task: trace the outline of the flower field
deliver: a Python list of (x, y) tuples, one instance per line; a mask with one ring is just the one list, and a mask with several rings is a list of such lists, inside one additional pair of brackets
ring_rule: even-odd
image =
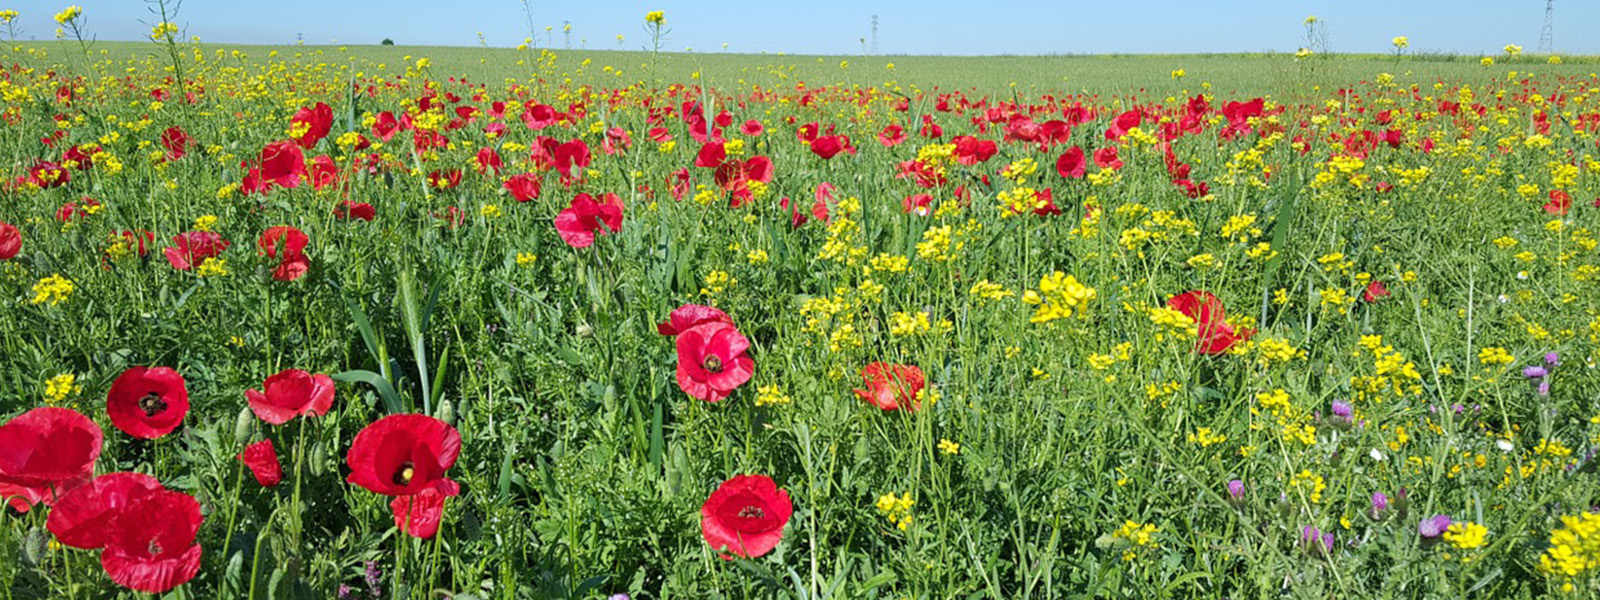
[[(0, 581), (7, 598), (889, 598), (1586, 598), (1600, 593), (1600, 82), (1593, 59), (1506, 54), (1458, 61), (1396, 55), (1030, 59), (1039, 79), (1003, 82), (980, 59), (836, 58), (508, 50), (212, 47), (160, 22), (147, 43), (92, 43), (83, 13), (58, 14), (65, 41), (7, 44), (0, 84)], [(669, 16), (651, 12), (644, 29), (660, 47)]]

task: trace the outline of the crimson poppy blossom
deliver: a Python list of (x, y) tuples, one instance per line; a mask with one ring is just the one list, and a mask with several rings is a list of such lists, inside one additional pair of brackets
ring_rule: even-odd
[(571, 171), (575, 168), (587, 168), (591, 163), (591, 153), (587, 144), (581, 139), (575, 139), (557, 146), (554, 153), (554, 167), (565, 178), (578, 178)]
[(458, 186), (462, 179), (462, 171), (459, 169), (449, 169), (441, 171), (437, 170), (429, 172), (426, 179), (429, 186), (434, 189), (452, 189)]
[(390, 111), (385, 111), (378, 114), (375, 118), (370, 130), (373, 136), (384, 142), (390, 141), (394, 134), (401, 129), (401, 124)]
[(951, 141), (956, 145), (953, 154), (959, 164), (969, 166), (988, 161), (997, 153), (998, 149), (996, 142), (989, 140), (979, 140), (972, 136), (957, 136)]
[(264, 487), (274, 487), (281, 482), (283, 473), (278, 454), (271, 439), (264, 439), (258, 442), (248, 445), (237, 457), (250, 471), (259, 484)]
[(396, 497), (391, 500), (390, 505), (396, 526), (401, 532), (416, 538), (426, 539), (435, 536), (442, 521), (444, 506), (447, 498), (459, 495), (460, 487), (455, 481), (445, 479), (436, 482), (416, 494)]
[(1086, 173), (1087, 162), (1083, 148), (1074, 146), (1065, 151), (1057, 160), (1056, 167), (1058, 174), (1064, 178), (1083, 178)]
[(904, 212), (910, 214), (916, 214), (919, 216), (928, 216), (931, 211), (931, 205), (934, 199), (930, 194), (923, 193), (907, 196), (902, 202)]
[(93, 474), (94, 465), (101, 451), (103, 436), (99, 427), (87, 417), (70, 409), (55, 407), (40, 407), (21, 414), (0, 426), (0, 499), (9, 498), (8, 505), (19, 512), (25, 512), (32, 506), (41, 502), (51, 506), (66, 492), (89, 481)]
[(520, 203), (530, 201), (539, 197), (541, 192), (541, 180), (537, 175), (530, 173), (522, 173), (513, 176), (504, 181), (502, 185), (503, 189), (510, 193), (515, 200)]
[(1196, 322), (1198, 335), (1195, 349), (1199, 354), (1214, 355), (1226, 353), (1237, 343), (1249, 340), (1255, 332), (1254, 328), (1236, 331), (1225, 321), (1225, 311), (1221, 300), (1209, 292), (1196, 290), (1174, 296), (1167, 303), (1168, 307), (1189, 317)]
[(1113, 146), (1099, 149), (1094, 151), (1092, 155), (1096, 165), (1102, 169), (1109, 170), (1119, 170), (1124, 164), (1119, 157), (1117, 148)]
[(299, 132), (295, 139), (301, 148), (310, 149), (330, 133), (333, 117), (331, 107), (324, 103), (319, 102), (312, 107), (301, 107), (291, 119), (291, 132)]
[(657, 331), (662, 335), (675, 336), (694, 327), (708, 323), (723, 323), (731, 325), (732, 321), (731, 317), (721, 310), (714, 307), (692, 304), (685, 304), (676, 309), (669, 315), (669, 319), (657, 325)]
[(887, 148), (891, 148), (905, 142), (907, 137), (903, 127), (897, 124), (891, 124), (883, 128), (878, 135), (877, 138), (881, 145)]
[(241, 183), (241, 191), (247, 195), (270, 192), (274, 187), (297, 188), (308, 174), (302, 149), (292, 141), (277, 141), (268, 144), (260, 151), (256, 168), (249, 169)]
[(148, 368), (140, 366), (127, 369), (112, 383), (107, 396), (107, 412), (114, 426), (128, 435), (144, 439), (155, 439), (166, 435), (180, 426), (190, 407), (184, 378), (171, 368), (163, 367)]
[(289, 369), (268, 377), (263, 383), (261, 390), (247, 390), (245, 394), (252, 412), (260, 419), (273, 425), (282, 425), (301, 415), (322, 416), (331, 409), (335, 393), (334, 381), (328, 375), (320, 374), (315, 375), (299, 369)]
[(750, 348), (749, 341), (730, 323), (715, 321), (700, 324), (678, 333), (676, 339), (678, 358), (676, 379), (681, 389), (692, 397), (714, 403), (726, 398), (737, 388), (750, 380), (754, 371), (754, 361), (744, 353)]
[(371, 222), (375, 217), (375, 208), (369, 203), (345, 200), (335, 207), (335, 217), (339, 219), (354, 219)]
[(181, 127), (174, 126), (166, 129), (160, 137), (160, 141), (165, 151), (165, 160), (170, 162), (182, 159), (187, 153), (189, 148), (196, 143), (192, 136), (186, 133)]
[(779, 544), (783, 536), (783, 531), (793, 512), (793, 504), (786, 490), (778, 488), (771, 478), (764, 475), (738, 475), (724, 482), (708, 498), (702, 506), (702, 535), (706, 542), (730, 561), (733, 557), (754, 558), (767, 554)]
[(563, 241), (573, 248), (584, 248), (592, 245), (596, 236), (620, 231), (623, 223), (623, 208), (620, 198), (613, 194), (604, 194), (599, 202), (587, 193), (579, 193), (571, 202), (570, 207), (560, 212), (554, 220), (554, 225)]
[(203, 520), (199, 504), (191, 495), (159, 489), (139, 498), (120, 511), (119, 517), (109, 520), (106, 548), (101, 555), (101, 564), (112, 581), (129, 589), (150, 593), (163, 593), (193, 579), (201, 567), (202, 548), (196, 541), (196, 535)]
[(339, 180), (339, 169), (331, 157), (325, 155), (313, 158), (308, 168), (307, 177), (315, 190), (320, 190), (337, 184)]
[(485, 147), (479, 150), (475, 157), (476, 169), (480, 174), (488, 174), (491, 170), (494, 174), (498, 175), (503, 165), (503, 160), (493, 148)]
[(309, 237), (297, 228), (286, 226), (275, 226), (264, 231), (258, 239), (258, 247), (264, 256), (279, 261), (272, 271), (272, 276), (275, 280), (288, 282), (293, 281), (304, 275), (309, 270), (309, 260), (303, 251), (309, 242)]
[(22, 237), (18, 228), (8, 223), (0, 222), (0, 260), (8, 260), (14, 258), (20, 251), (22, 244)]
[(740, 132), (744, 135), (752, 137), (759, 137), (764, 131), (764, 126), (758, 121), (754, 119), (750, 119), (740, 126)]
[(61, 186), (71, 181), (71, 173), (64, 167), (57, 163), (49, 161), (39, 161), (29, 170), (28, 182), (40, 188), (47, 189)]
[(62, 545), (75, 548), (92, 550), (106, 547), (110, 525), (128, 505), (163, 487), (156, 478), (146, 474), (133, 472), (121, 472), (100, 476), (62, 496), (47, 518), (46, 527)]
[(1363, 301), (1370, 303), (1374, 303), (1392, 294), (1380, 280), (1372, 280), (1366, 287), (1363, 292)]
[(851, 147), (849, 138), (841, 135), (820, 136), (810, 143), (810, 148), (813, 153), (824, 160), (830, 159), (843, 152), (855, 153), (855, 149)]
[(860, 398), (885, 411), (899, 410), (903, 409), (911, 413), (921, 409), (919, 395), (926, 385), (924, 375), (920, 368), (914, 365), (903, 365), (880, 362), (874, 362), (863, 367), (860, 373), (864, 381), (866, 389), (857, 389), (853, 392)]
[(398, 414), (385, 417), (370, 424), (355, 436), (347, 456), (347, 463), (351, 471), (347, 478), (348, 482), (379, 494), (389, 496), (409, 496), (417, 494), (441, 481), (449, 481), (446, 472), (457, 461), (461, 448), (461, 436), (455, 428), (436, 418), (418, 414)]
[(1549, 191), (1549, 201), (1542, 206), (1543, 210), (1548, 213), (1554, 215), (1565, 215), (1569, 211), (1572, 204), (1570, 194), (1563, 190), (1554, 189)]

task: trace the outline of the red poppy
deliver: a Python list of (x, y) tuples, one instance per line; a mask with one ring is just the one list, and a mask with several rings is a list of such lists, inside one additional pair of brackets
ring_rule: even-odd
[(399, 122), (392, 113), (388, 111), (384, 111), (376, 117), (370, 131), (374, 137), (376, 137), (387, 143), (401, 127)]
[(750, 119), (740, 126), (740, 132), (744, 135), (752, 137), (760, 136), (764, 131), (764, 127), (758, 120)]
[(925, 387), (925, 378), (920, 368), (914, 365), (903, 365), (880, 362), (873, 362), (862, 368), (861, 373), (866, 389), (857, 389), (853, 392), (859, 397), (885, 411), (903, 409), (910, 413), (921, 409), (919, 395)]
[(69, 201), (60, 206), (56, 213), (56, 219), (60, 222), (67, 222), (76, 219), (84, 219), (88, 217), (89, 213), (88, 209), (101, 206), (100, 202), (92, 198), (86, 196), (77, 201)]
[(715, 168), (721, 165), (727, 158), (726, 153), (725, 144), (721, 143), (708, 143), (703, 145), (697, 153), (694, 166), (701, 168)]
[(461, 438), (456, 429), (440, 420), (425, 415), (401, 414), (383, 418), (367, 426), (353, 440), (347, 459), (351, 471), (347, 481), (379, 494), (396, 497), (390, 504), (398, 526), (403, 532), (416, 537), (431, 537), (436, 531), (443, 512), (444, 499), (459, 494), (459, 485), (444, 475), (460, 454)]
[(301, 148), (310, 149), (330, 133), (333, 117), (331, 108), (326, 103), (318, 102), (314, 107), (301, 107), (291, 119), (291, 131), (302, 131), (295, 139)]
[(335, 218), (344, 219), (356, 219), (371, 222), (375, 217), (375, 208), (369, 203), (345, 200), (335, 207)]
[(658, 324), (657, 331), (662, 335), (675, 336), (696, 326), (708, 323), (723, 323), (731, 325), (732, 321), (731, 317), (721, 310), (713, 307), (693, 304), (685, 304), (672, 312), (668, 320)]
[(996, 154), (998, 150), (996, 142), (989, 140), (979, 140), (971, 136), (957, 136), (951, 141), (956, 145), (953, 154), (959, 164), (970, 166), (989, 160)]
[(537, 175), (530, 173), (523, 173), (512, 176), (502, 183), (502, 187), (511, 194), (517, 202), (526, 202), (539, 198), (541, 191), (541, 180)]
[(313, 158), (307, 174), (314, 189), (320, 190), (338, 183), (339, 177), (339, 168), (331, 157), (324, 155)]
[(904, 198), (902, 203), (904, 212), (921, 216), (928, 216), (931, 211), (931, 205), (934, 199), (930, 194), (922, 193), (908, 196)]
[(199, 265), (205, 260), (220, 255), (231, 244), (217, 233), (206, 231), (190, 231), (176, 236), (171, 240), (175, 246), (164, 249), (164, 254), (169, 262), (175, 269), (187, 271)]
[(189, 147), (195, 143), (194, 139), (185, 132), (181, 127), (174, 126), (166, 129), (160, 137), (160, 141), (165, 150), (165, 160), (170, 161), (175, 161), (184, 157), (187, 153)]
[(676, 339), (678, 358), (676, 378), (681, 389), (692, 397), (714, 403), (730, 395), (732, 391), (750, 380), (753, 375), (754, 362), (745, 353), (751, 345), (732, 323), (714, 321), (702, 323), (679, 332)]
[(702, 534), (707, 543), (730, 560), (735, 556), (747, 558), (759, 557), (768, 553), (779, 544), (783, 536), (783, 531), (793, 512), (793, 506), (787, 491), (778, 488), (771, 478), (764, 475), (741, 475), (725, 481), (702, 505)]
[(486, 174), (491, 171), (498, 175), (503, 165), (503, 160), (493, 148), (485, 147), (479, 150), (475, 157), (476, 169), (481, 174)]
[(291, 141), (278, 141), (267, 144), (258, 154), (258, 166), (249, 170), (241, 183), (241, 191), (247, 195), (270, 192), (274, 187), (297, 188), (307, 173), (303, 150)]
[(810, 143), (810, 150), (819, 157), (825, 159), (830, 159), (842, 152), (855, 153), (855, 149), (851, 147), (849, 137), (836, 135), (818, 137)]
[(1104, 137), (1108, 140), (1116, 141), (1124, 137), (1128, 131), (1139, 126), (1142, 121), (1142, 115), (1136, 108), (1123, 113), (1116, 117), (1106, 131)]
[(20, 251), (22, 244), (22, 237), (18, 228), (8, 223), (0, 222), (0, 260), (8, 260), (14, 258)]
[(556, 147), (554, 154), (555, 168), (565, 178), (576, 178), (572, 172), (572, 168), (587, 168), (591, 162), (591, 153), (587, 144), (582, 139), (575, 139)]
[(884, 147), (891, 148), (905, 142), (907, 137), (903, 127), (897, 124), (892, 124), (887, 126), (878, 134), (877, 139)]
[(445, 474), (458, 458), (461, 448), (461, 436), (455, 428), (436, 418), (418, 414), (396, 414), (374, 421), (355, 436), (346, 459), (351, 473), (346, 481), (378, 494), (389, 496), (408, 496), (416, 494), (441, 481), (449, 481)]
[(146, 494), (132, 502), (109, 521), (106, 547), (101, 556), (101, 564), (112, 581), (129, 589), (150, 593), (163, 593), (191, 580), (198, 572), (201, 565), (202, 549), (194, 540), (203, 520), (199, 504), (191, 495), (173, 491), (159, 490)]
[(276, 226), (268, 229), (262, 233), (258, 240), (258, 246), (262, 254), (279, 261), (273, 270), (272, 277), (279, 281), (293, 281), (304, 275), (309, 270), (309, 260), (303, 251), (309, 242), (309, 237), (297, 228), (286, 226)]
[(178, 372), (166, 367), (147, 368), (142, 366), (127, 369), (111, 385), (107, 398), (107, 413), (116, 428), (131, 436), (146, 439), (157, 439), (173, 431), (182, 423), (190, 406), (184, 379)]
[(1225, 311), (1221, 300), (1209, 292), (1196, 290), (1177, 295), (1167, 301), (1168, 307), (1181, 313), (1196, 321), (1198, 334), (1196, 345), (1196, 352), (1209, 355), (1227, 353), (1236, 343), (1249, 340), (1255, 334), (1255, 329), (1246, 329), (1236, 332), (1225, 320)]
[(1064, 178), (1081, 178), (1085, 177), (1087, 163), (1084, 151), (1081, 147), (1073, 146), (1064, 152), (1058, 159), (1056, 164), (1057, 172)]
[(1565, 215), (1569, 211), (1572, 204), (1570, 194), (1563, 190), (1550, 190), (1549, 195), (1549, 201), (1543, 205), (1544, 212), (1554, 215)]
[(444, 479), (437, 482), (414, 495), (394, 497), (390, 503), (396, 526), (401, 532), (414, 537), (425, 539), (434, 537), (442, 521), (444, 504), (447, 498), (459, 495), (459, 485), (452, 480)]
[(1117, 148), (1113, 146), (1099, 149), (1093, 152), (1093, 159), (1096, 165), (1102, 169), (1111, 170), (1117, 170), (1123, 167), (1123, 161), (1119, 158)]
[(57, 163), (49, 161), (39, 161), (30, 169), (28, 181), (37, 187), (47, 189), (64, 185), (71, 181), (71, 173), (64, 167)]
[(436, 189), (451, 189), (459, 186), (462, 178), (462, 171), (459, 169), (450, 169), (442, 171), (432, 171), (427, 176), (427, 182), (430, 187)]
[(122, 244), (124, 248), (135, 253), (140, 257), (145, 257), (148, 253), (147, 245), (154, 242), (154, 233), (146, 230), (125, 230), (111, 235), (112, 242)]
[(248, 445), (237, 457), (251, 472), (260, 485), (264, 487), (274, 487), (282, 481), (282, 469), (278, 454), (271, 439), (264, 439), (258, 442)]
[(41, 501), (49, 506), (68, 491), (89, 481), (102, 446), (103, 436), (99, 427), (84, 415), (70, 409), (54, 407), (41, 407), (21, 414), (0, 426), (0, 499), (9, 498), (8, 506), (22, 513)]
[(314, 375), (300, 369), (289, 369), (268, 377), (263, 383), (261, 391), (249, 390), (245, 392), (251, 410), (262, 420), (273, 425), (282, 425), (301, 415), (322, 416), (330, 410), (334, 399), (335, 389), (333, 381), (329, 376), (322, 374)]
[(569, 207), (558, 214), (553, 222), (561, 238), (570, 246), (576, 248), (584, 248), (593, 244), (596, 235), (603, 235), (620, 231), (623, 221), (623, 207), (620, 199), (614, 194), (604, 194), (599, 202), (587, 193), (579, 193), (572, 201)]
[(82, 549), (100, 549), (106, 546), (111, 522), (120, 517), (120, 512), (133, 502), (163, 487), (156, 478), (142, 473), (122, 472), (100, 476), (62, 496), (47, 518), (46, 527), (65, 546)]
[(1386, 297), (1391, 293), (1380, 280), (1373, 280), (1368, 284), (1363, 292), (1363, 300), (1369, 303), (1373, 303)]
[(99, 150), (99, 145), (87, 145), (73, 146), (63, 152), (61, 162), (64, 166), (71, 167), (78, 170), (87, 170), (94, 165), (93, 154)]

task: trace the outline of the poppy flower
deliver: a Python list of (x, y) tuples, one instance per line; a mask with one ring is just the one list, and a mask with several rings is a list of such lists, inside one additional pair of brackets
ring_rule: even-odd
[(959, 164), (970, 166), (987, 161), (993, 157), (998, 151), (996, 142), (989, 140), (979, 140), (973, 136), (957, 136), (952, 141), (955, 145), (953, 155)]
[(1380, 280), (1373, 280), (1368, 284), (1363, 292), (1363, 297), (1364, 301), (1371, 303), (1375, 302), (1390, 295), (1390, 291), (1386, 287)]
[(163, 488), (157, 479), (147, 474), (131, 472), (122, 472), (100, 476), (62, 496), (47, 518), (46, 527), (64, 546), (90, 550), (103, 548), (107, 543), (110, 524), (129, 504)]
[(14, 258), (20, 251), (22, 243), (22, 238), (18, 228), (8, 223), (0, 222), (0, 260), (8, 260)]
[(904, 198), (902, 203), (904, 212), (910, 214), (916, 214), (923, 217), (930, 215), (933, 198), (930, 194), (922, 193), (908, 196)]
[(271, 439), (264, 439), (258, 442), (248, 445), (237, 457), (251, 472), (260, 485), (264, 487), (274, 487), (282, 481), (282, 469), (278, 454)]
[(201, 567), (202, 548), (194, 541), (203, 519), (198, 501), (188, 494), (159, 489), (136, 499), (109, 521), (106, 546), (101, 555), (101, 564), (112, 581), (129, 589), (150, 593), (163, 593), (193, 579)]
[(753, 375), (754, 361), (745, 354), (751, 344), (731, 323), (714, 321), (700, 324), (678, 332), (676, 339), (678, 359), (676, 379), (681, 389), (692, 397), (714, 403), (730, 395), (732, 391), (750, 380)]
[(101, 150), (98, 145), (85, 144), (70, 147), (62, 153), (61, 165), (82, 171), (90, 169), (94, 166), (93, 154)]
[(321, 416), (329, 411), (334, 399), (335, 389), (333, 381), (328, 375), (321, 374), (313, 375), (303, 370), (289, 369), (268, 377), (263, 383), (261, 391), (247, 390), (245, 394), (252, 412), (260, 419), (273, 425), (282, 425), (300, 415)]
[(1196, 322), (1198, 334), (1196, 345), (1196, 352), (1208, 355), (1216, 355), (1228, 352), (1236, 343), (1249, 340), (1255, 334), (1255, 329), (1246, 329), (1236, 332), (1225, 320), (1225, 311), (1221, 300), (1209, 292), (1196, 290), (1174, 296), (1167, 303), (1168, 307), (1189, 317)]
[(701, 168), (715, 168), (721, 165), (727, 159), (725, 147), (724, 143), (708, 143), (703, 145), (697, 153), (694, 166)]
[(90, 480), (104, 438), (99, 427), (87, 417), (70, 409), (54, 407), (41, 407), (18, 415), (0, 427), (0, 499), (9, 498), (8, 506), (22, 513), (41, 501), (49, 506), (68, 491)]
[(724, 482), (708, 498), (702, 506), (702, 534), (707, 543), (730, 560), (734, 557), (753, 558), (767, 554), (779, 544), (783, 536), (783, 531), (793, 512), (793, 506), (787, 491), (778, 488), (770, 477), (763, 475), (738, 475)]
[(1094, 151), (1092, 155), (1095, 164), (1102, 169), (1109, 170), (1118, 170), (1123, 167), (1124, 163), (1119, 157), (1117, 148), (1113, 146), (1099, 149)]
[(481, 174), (486, 174), (491, 171), (498, 175), (503, 165), (503, 160), (493, 148), (485, 147), (479, 150), (475, 156), (476, 170)]
[(301, 107), (291, 119), (291, 132), (299, 132), (295, 139), (301, 148), (310, 149), (330, 133), (333, 117), (331, 107), (324, 103), (319, 102), (312, 107)]
[(339, 177), (339, 168), (331, 157), (324, 155), (313, 158), (309, 167), (307, 176), (315, 190), (321, 190), (338, 183)]
[(354, 438), (346, 460), (351, 470), (346, 481), (378, 494), (389, 496), (408, 496), (416, 494), (440, 481), (448, 481), (445, 472), (457, 461), (461, 448), (461, 436), (455, 428), (436, 418), (418, 414), (398, 414), (382, 418), (368, 425)]
[(160, 137), (160, 141), (165, 151), (165, 160), (174, 161), (181, 159), (187, 154), (188, 148), (195, 143), (194, 139), (180, 127), (174, 126), (166, 129)]
[(128, 435), (144, 439), (157, 439), (173, 431), (182, 423), (190, 406), (184, 379), (178, 372), (166, 367), (147, 368), (142, 366), (127, 369), (112, 384), (107, 395), (107, 412), (114, 426)]
[(56, 213), (56, 219), (60, 222), (66, 222), (84, 219), (88, 217), (91, 211), (101, 206), (100, 202), (92, 198), (86, 196), (77, 201), (69, 201), (60, 206)]
[(523, 173), (510, 177), (501, 185), (518, 203), (527, 202), (539, 198), (541, 191), (541, 180), (537, 175), (530, 173)]
[(878, 141), (886, 148), (891, 148), (905, 142), (907, 137), (903, 127), (896, 124), (892, 124), (883, 128), (877, 136)]
[(732, 321), (731, 317), (721, 310), (713, 307), (691, 304), (686, 304), (671, 312), (668, 320), (661, 323), (657, 326), (658, 334), (670, 336), (675, 336), (694, 327), (708, 323), (723, 323), (731, 325)]
[(824, 160), (830, 159), (842, 152), (848, 152), (854, 154), (855, 150), (850, 145), (849, 137), (844, 136), (832, 135), (819, 137), (810, 143), (810, 148), (813, 153)]
[(860, 373), (864, 381), (866, 389), (857, 389), (853, 392), (860, 398), (885, 411), (903, 409), (910, 413), (920, 409), (919, 393), (925, 388), (925, 378), (920, 368), (914, 365), (902, 365), (879, 362), (874, 362), (863, 367)]
[(403, 533), (418, 538), (426, 539), (435, 536), (442, 521), (444, 504), (447, 498), (459, 495), (460, 487), (455, 481), (443, 479), (417, 493), (409, 496), (399, 496), (392, 499), (390, 503), (396, 526)]
[(575, 177), (572, 172), (573, 168), (587, 168), (591, 162), (591, 153), (587, 144), (581, 139), (574, 139), (557, 147), (554, 154), (555, 168), (565, 178), (571, 178)]
[(1081, 147), (1073, 146), (1064, 152), (1058, 159), (1056, 164), (1057, 172), (1064, 178), (1081, 178), (1085, 177), (1087, 163), (1084, 151)]
[(71, 181), (71, 173), (64, 167), (57, 163), (49, 161), (38, 161), (29, 171), (28, 181), (39, 188), (47, 189), (64, 185)]
[(462, 171), (459, 169), (440, 170), (431, 171), (427, 176), (427, 182), (430, 188), (443, 190), (444, 189), (452, 189), (458, 186), (462, 179)]
[(388, 142), (401, 127), (399, 122), (392, 113), (387, 110), (377, 115), (370, 129), (372, 135), (384, 142)]
[(560, 212), (554, 220), (554, 224), (561, 238), (572, 248), (584, 248), (593, 244), (596, 235), (602, 235), (620, 231), (623, 221), (623, 207), (620, 199), (614, 194), (604, 194), (599, 202), (587, 193), (579, 193), (571, 202), (570, 207)]
[(309, 270), (309, 260), (303, 251), (309, 242), (309, 237), (297, 228), (286, 226), (275, 226), (264, 231), (258, 239), (258, 246), (262, 254), (269, 258), (276, 259), (280, 262), (273, 269), (272, 276), (275, 280), (287, 282), (297, 280)]
[(1554, 215), (1565, 215), (1569, 211), (1572, 204), (1570, 194), (1563, 190), (1549, 190), (1549, 201), (1543, 205), (1543, 210), (1548, 213)]

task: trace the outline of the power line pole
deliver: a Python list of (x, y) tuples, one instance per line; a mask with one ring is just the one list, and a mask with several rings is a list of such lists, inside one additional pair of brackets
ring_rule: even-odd
[(1547, 0), (1544, 21), (1539, 43), (1539, 52), (1543, 54), (1553, 54), (1554, 0)]
[(878, 15), (874, 14), (871, 21), (871, 53), (874, 55), (878, 54), (879, 50), (878, 39), (879, 23), (879, 19)]

